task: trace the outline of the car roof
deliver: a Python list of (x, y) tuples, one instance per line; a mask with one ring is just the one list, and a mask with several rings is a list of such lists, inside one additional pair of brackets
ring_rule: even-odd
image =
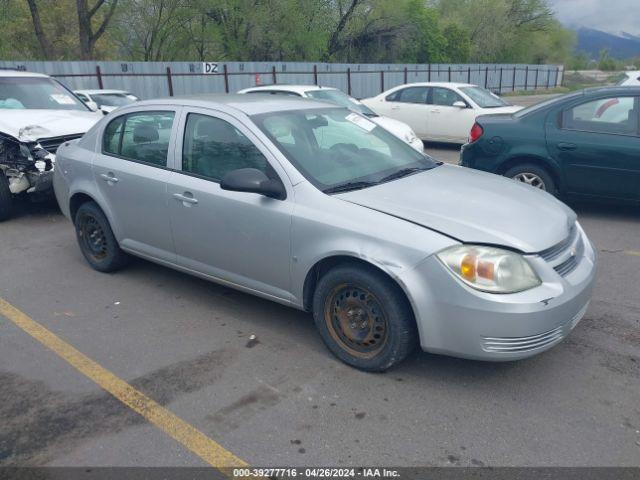
[(235, 94), (203, 94), (197, 95), (181, 96), (142, 101), (134, 104), (131, 108), (135, 109), (139, 107), (162, 105), (213, 108), (225, 106), (235, 109), (249, 115), (255, 115), (263, 113), (320, 108), (341, 108), (336, 105), (300, 97), (270, 96)]
[(124, 90), (110, 89), (77, 89), (79, 90), (74, 90), (74, 93), (79, 93), (91, 95), (92, 94), (129, 94), (129, 92)]
[(270, 84), (268, 85), (263, 85), (252, 87), (247, 88), (239, 91), (242, 92), (255, 92), (263, 90), (266, 91), (284, 91), (302, 94), (308, 91), (327, 90), (338, 90), (337, 88), (331, 87), (327, 87), (318, 85), (294, 84)]
[(414, 83), (410, 83), (399, 85), (392, 88), (405, 87), (421, 86), (434, 87), (477, 87), (478, 85), (468, 83), (454, 82), (416, 82)]
[(49, 76), (44, 74), (11, 69), (0, 69), (0, 77), (23, 77), (23, 78), (27, 77), (36, 78), (49, 78)]
[(628, 95), (631, 94), (637, 95), (640, 91), (640, 86), (630, 85), (623, 85), (619, 86), (615, 86), (595, 87), (585, 88), (583, 91), (586, 96), (605, 94), (616, 93)]

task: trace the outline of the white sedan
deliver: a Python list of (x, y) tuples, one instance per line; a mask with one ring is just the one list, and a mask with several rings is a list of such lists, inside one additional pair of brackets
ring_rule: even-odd
[(336, 88), (313, 85), (295, 85), (275, 84), (271, 85), (257, 86), (241, 90), (236, 93), (245, 94), (262, 93), (276, 95), (294, 96), (318, 100), (340, 105), (365, 116), (375, 123), (406, 142), (419, 152), (424, 152), (424, 146), (422, 141), (407, 124), (392, 118), (381, 116), (376, 113), (359, 101)]
[(105, 113), (109, 113), (119, 107), (133, 103), (139, 100), (139, 98), (127, 91), (117, 90), (98, 89), (96, 90), (75, 90), (74, 93), (90, 108), (95, 111), (101, 110)]
[(377, 96), (361, 101), (378, 114), (393, 118), (409, 125), (421, 140), (460, 143), (465, 143), (476, 118), (481, 115), (492, 114), (511, 114), (524, 107), (511, 105), (493, 93), (476, 85), (459, 83), (431, 83), (407, 84), (395, 87), (384, 92)]
[(640, 86), (640, 71), (628, 71), (624, 73), (624, 78), (617, 83), (618, 86)]

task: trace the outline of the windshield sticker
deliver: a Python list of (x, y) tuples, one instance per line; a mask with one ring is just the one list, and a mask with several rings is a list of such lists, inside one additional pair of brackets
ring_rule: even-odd
[(53, 100), (59, 104), (64, 105), (75, 105), (75, 101), (69, 96), (65, 94), (51, 94), (50, 96), (52, 100)]
[(376, 126), (376, 124), (359, 115), (355, 113), (350, 113), (346, 118), (347, 120), (366, 131), (371, 132)]

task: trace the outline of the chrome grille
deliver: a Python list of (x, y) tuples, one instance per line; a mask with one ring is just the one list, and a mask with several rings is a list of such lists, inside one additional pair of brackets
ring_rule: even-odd
[(74, 134), (70, 135), (40, 139), (38, 141), (42, 148), (51, 153), (55, 153), (61, 144), (65, 142), (81, 138), (84, 134)]
[(563, 325), (544, 333), (525, 337), (482, 337), (482, 347), (484, 351), (489, 352), (503, 353), (520, 352), (525, 352), (530, 351), (547, 346), (562, 339), (564, 335)]
[(565, 240), (550, 248), (539, 253), (542, 258), (550, 264), (559, 275), (566, 276), (576, 269), (579, 264), (580, 260), (584, 253), (584, 245), (582, 237), (577, 226), (573, 225), (570, 230), (569, 234)]

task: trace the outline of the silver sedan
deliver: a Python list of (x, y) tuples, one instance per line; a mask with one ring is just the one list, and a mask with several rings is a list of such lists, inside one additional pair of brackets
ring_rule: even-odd
[(514, 360), (537, 354), (560, 342), (575, 326), (587, 310), (596, 271), (596, 253), (572, 211), (549, 194), (505, 178), (433, 161), (359, 114), (308, 99), (225, 96), (145, 101), (123, 108), (104, 118), (80, 140), (59, 147), (54, 182), (58, 203), (76, 227), (78, 243), (90, 266), (105, 273), (124, 267), (131, 254), (312, 313), (320, 335), (330, 350), (341, 360), (363, 370), (382, 371), (402, 361), (418, 344), (426, 351), (482, 360)]

